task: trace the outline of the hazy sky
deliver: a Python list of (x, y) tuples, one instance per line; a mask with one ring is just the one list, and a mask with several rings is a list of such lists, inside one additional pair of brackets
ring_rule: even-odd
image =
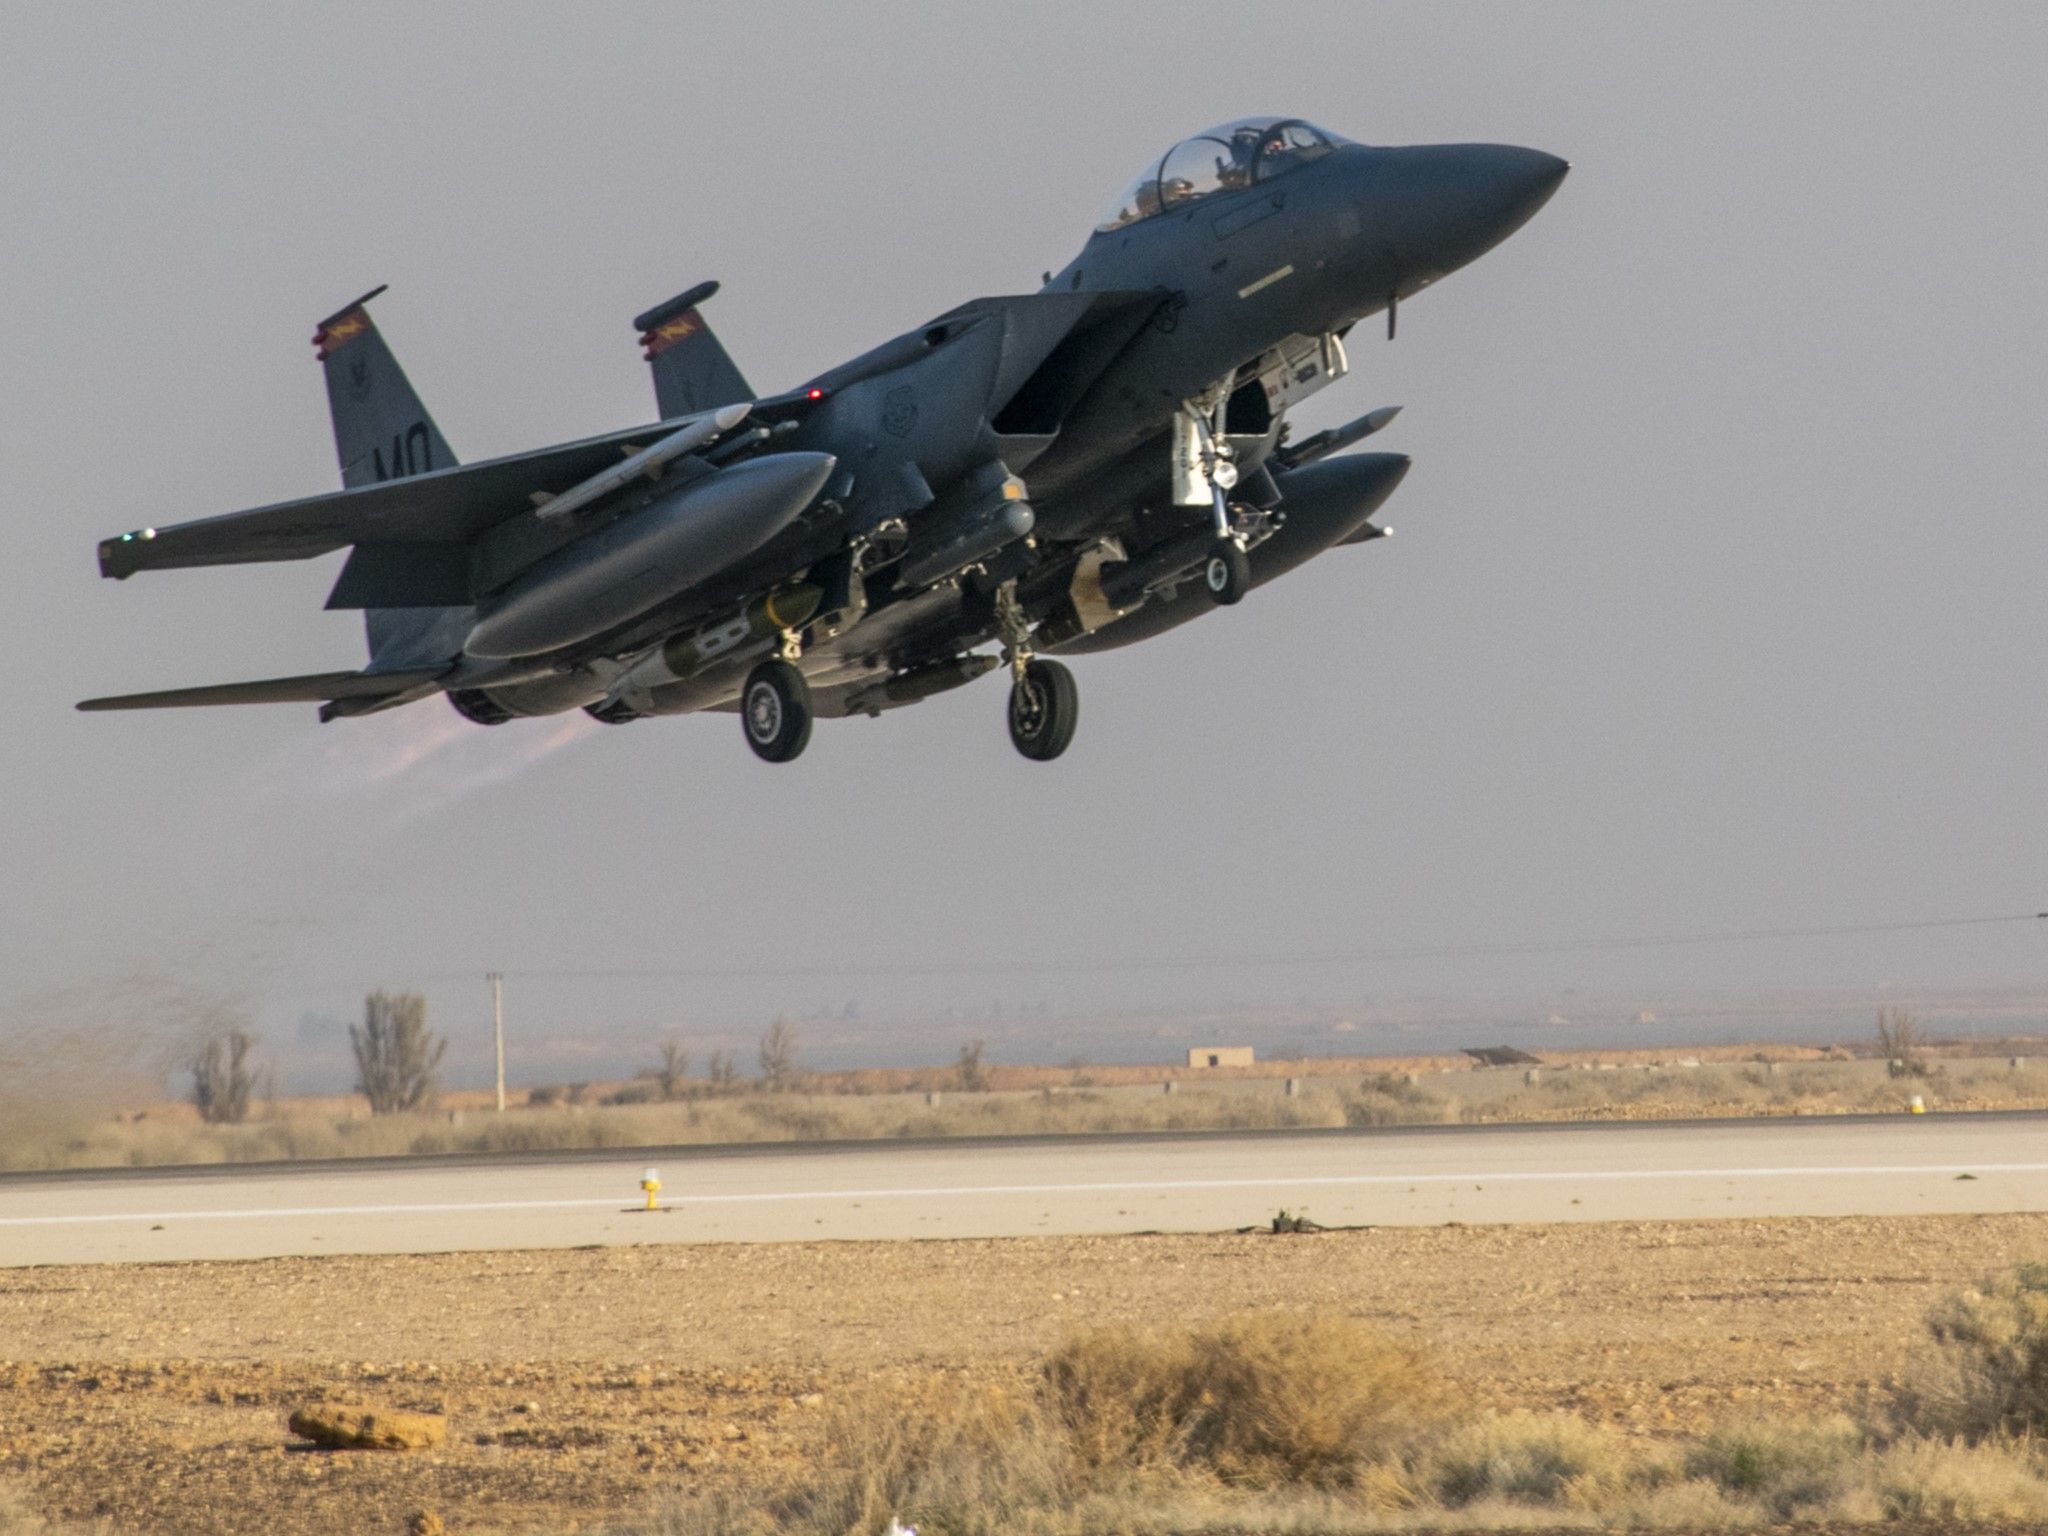
[[(14, 688), (0, 747), (0, 984), (10, 995), (140, 971), (231, 982), (272, 1021), (346, 1010), (368, 985), (424, 985), (451, 1027), (482, 1018), (480, 972), (717, 967), (784, 973), (688, 982), (530, 977), (523, 995), (565, 1026), (727, 1020), (860, 998), (873, 1010), (1040, 997), (1061, 1006), (1439, 992), (2034, 983), (2048, 975), (2048, 935), (2025, 927), (1679, 949), (1400, 960), (1281, 973), (1232, 958), (2002, 913), (2048, 907), (2044, 436), (2048, 221), (2048, 9), (2037, 5), (845, 5), (840, 7), (80, 5), (0, 4), (1, 630)], [(438, 702), (322, 728), (308, 706), (81, 717), (78, 697), (359, 665), (359, 617), (320, 611), (338, 560), (98, 580), (97, 537), (326, 490), (337, 478), (311, 323), (380, 281), (379, 322), (459, 454), (479, 459), (652, 417), (629, 317), (701, 277), (725, 282), (709, 313), (756, 387), (776, 390), (972, 296), (1033, 289), (1139, 166), (1202, 125), (1260, 110), (1300, 114), (1367, 143), (1505, 140), (1564, 154), (1576, 169), (1551, 205), (1508, 244), (1404, 309), (1398, 342), (1359, 334), (1349, 381), (1311, 402), (1303, 429), (1400, 402), (1385, 444), (1416, 459), (1386, 515), (1398, 538), (1332, 555), (1244, 603), (1140, 648), (1078, 661), (1084, 716), (1075, 749), (1048, 768), (1011, 750), (998, 680), (877, 721), (823, 722), (799, 764), (760, 765), (728, 715), (601, 729), (576, 716), (481, 731)], [(1214, 970), (1067, 972), (1060, 961), (1206, 954)], [(960, 963), (1017, 963), (1017, 976), (914, 974)]]

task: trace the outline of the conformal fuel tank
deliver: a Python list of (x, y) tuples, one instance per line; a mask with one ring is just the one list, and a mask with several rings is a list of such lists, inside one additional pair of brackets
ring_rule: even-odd
[(627, 621), (734, 564), (772, 539), (809, 506), (835, 468), (836, 458), (824, 453), (791, 452), (768, 455), (721, 469), (547, 557), (511, 584), (474, 626), (463, 648), (472, 657), (509, 659), (536, 655), (589, 638)]

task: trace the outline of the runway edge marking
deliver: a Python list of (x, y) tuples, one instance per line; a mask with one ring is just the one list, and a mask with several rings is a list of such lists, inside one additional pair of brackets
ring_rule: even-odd
[[(1545, 1171), (1285, 1176), (1219, 1179), (858, 1189), (683, 1195), (664, 1201), (664, 1208), (774, 1203), (1107, 1193), (1144, 1193), (1235, 1189), (1416, 1186), (1420, 1185), (1770, 1178), (1825, 1178), (2048, 1173), (2048, 1162), (1709, 1169)], [(149, 1222), (478, 1213), (611, 1208), (628, 1209), (618, 1197), (538, 1200), (286, 1207), (155, 1212), (93, 1213), (0, 1217), (0, 1228)]]

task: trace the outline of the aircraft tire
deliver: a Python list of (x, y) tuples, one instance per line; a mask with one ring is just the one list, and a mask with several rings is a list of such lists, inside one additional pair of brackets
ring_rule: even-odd
[(809, 687), (801, 671), (788, 661), (776, 658), (761, 662), (750, 672), (741, 695), (741, 718), (748, 744), (759, 757), (768, 762), (789, 762), (802, 753), (810, 738), (813, 720)]
[(1251, 588), (1251, 573), (1249, 560), (1245, 550), (1234, 540), (1225, 539), (1219, 541), (1205, 561), (1202, 573), (1204, 586), (1216, 604), (1226, 606), (1237, 604)]
[(1060, 756), (1072, 742), (1078, 720), (1078, 687), (1071, 671), (1056, 661), (1033, 659), (1027, 666), (1022, 680), (1012, 685), (1008, 712), (1010, 736), (1018, 752), (1033, 761), (1050, 761)]

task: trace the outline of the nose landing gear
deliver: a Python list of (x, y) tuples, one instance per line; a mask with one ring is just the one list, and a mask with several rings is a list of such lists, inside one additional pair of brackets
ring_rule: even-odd
[(1230, 445), (1222, 437), (1222, 414), (1232, 380), (1226, 380), (1207, 396), (1184, 405), (1176, 420), (1175, 500), (1184, 504), (1197, 505), (1206, 497), (1212, 511), (1215, 542), (1202, 567), (1203, 584), (1217, 605), (1236, 605), (1249, 590), (1251, 575), (1247, 551), (1250, 544), (1267, 531), (1262, 512), (1241, 520), (1229, 497), (1240, 478)]
[(1205, 588), (1216, 603), (1223, 606), (1233, 605), (1240, 601), (1249, 589), (1251, 580), (1250, 562), (1244, 546), (1234, 537), (1220, 539), (1203, 565), (1203, 579)]

